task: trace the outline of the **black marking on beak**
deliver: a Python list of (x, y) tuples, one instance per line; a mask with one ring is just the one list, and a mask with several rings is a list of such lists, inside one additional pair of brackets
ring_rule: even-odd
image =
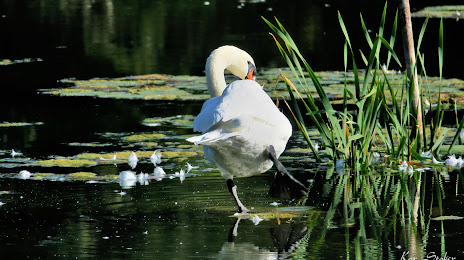
[(248, 71), (246, 76), (245, 79), (255, 80), (256, 78), (256, 68), (254, 64), (249, 61), (248, 62)]

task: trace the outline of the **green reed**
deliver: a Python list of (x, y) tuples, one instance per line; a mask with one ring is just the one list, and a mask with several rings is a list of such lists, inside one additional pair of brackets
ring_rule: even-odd
[[(362, 17), (361, 24), (367, 42), (370, 48), (367, 57), (360, 51), (365, 68), (360, 70), (355, 60), (356, 54), (352, 45), (344, 22), (340, 13), (337, 14), (340, 26), (345, 38), (344, 53), (345, 76), (342, 107), (338, 110), (334, 109), (327, 95), (314, 71), (302, 55), (292, 38), (276, 17), (276, 25), (262, 17), (271, 29), (276, 46), (288, 65), (297, 81), (304, 88), (301, 94), (291, 80), (283, 74), (280, 75), (287, 86), (291, 100), (288, 105), (300, 130), (305, 138), (317, 161), (322, 161), (309, 135), (304, 120), (309, 119), (318, 130), (327, 154), (333, 160), (344, 159), (346, 164), (356, 170), (367, 169), (370, 165), (374, 149), (382, 151), (393, 160), (424, 160), (420, 154), (427, 151), (438, 154), (449, 129), (442, 127), (443, 112), (440, 103), (440, 94), (430, 128), (430, 136), (426, 136), (425, 127), (422, 134), (423, 138), (415, 138), (420, 135), (419, 130), (413, 126), (417, 125), (416, 117), (411, 114), (412, 96), (413, 87), (409, 88), (413, 80), (405, 76), (401, 86), (392, 86), (386, 73), (392, 57), (401, 66), (399, 59), (393, 49), (396, 38), (398, 12), (394, 19), (389, 42), (384, 37), (387, 4), (385, 4), (378, 31), (374, 40), (370, 37)], [(428, 20), (427, 17), (420, 32), (416, 51), (419, 64), (425, 74), (424, 58), (420, 54), (420, 47)], [(443, 22), (441, 21), (439, 33), (439, 57), (440, 79), (442, 74), (443, 60)], [(354, 93), (347, 88), (348, 63), (351, 64), (354, 77)], [(380, 60), (380, 52), (383, 48), (388, 52), (386, 64), (383, 69)], [(319, 96), (318, 101), (313, 98), (309, 89), (309, 80), (311, 80)], [(462, 119), (458, 130), (447, 152), (450, 152), (457, 139), (464, 124)], [(385, 95), (388, 91), (391, 97), (391, 104)], [(425, 126), (425, 113), (422, 108), (423, 123)], [(348, 104), (354, 104), (354, 109), (348, 109)], [(318, 106), (319, 101), (322, 105)]]

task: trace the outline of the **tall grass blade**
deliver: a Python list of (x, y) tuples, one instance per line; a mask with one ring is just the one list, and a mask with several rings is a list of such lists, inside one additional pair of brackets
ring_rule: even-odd
[(464, 124), (464, 116), (461, 120), (461, 122), (458, 127), (457, 130), (457, 131), (454, 137), (448, 150), (448, 154), (450, 154), (450, 152), (453, 147), (458, 139), (460, 138), (460, 134), (463, 128)]
[[(392, 28), (392, 30), (390, 38), (390, 45), (393, 49), (395, 41), (396, 37), (397, 27), (398, 14), (398, 10), (397, 9), (395, 16), (394, 22)], [(391, 54), (392, 53), (388, 52), (387, 57), (386, 70), (388, 70), (391, 58)]]
[(440, 21), (439, 36), (438, 50), (439, 64), (439, 71), (440, 79), (442, 78), (443, 60), (443, 19), (442, 17)]
[(372, 45), (373, 45), (372, 41), (369, 35), (368, 29), (366, 27), (363, 19), (362, 14), (360, 14), (360, 18), (362, 27), (364, 34), (365, 37), (367, 42), (368, 42), (370, 48), (372, 49)]

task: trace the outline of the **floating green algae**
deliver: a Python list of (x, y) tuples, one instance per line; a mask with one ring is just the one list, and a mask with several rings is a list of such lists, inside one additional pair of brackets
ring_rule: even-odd
[(143, 125), (153, 127), (164, 125), (168, 125), (175, 126), (179, 128), (190, 128), (192, 127), (195, 116), (191, 115), (176, 115), (178, 116), (164, 117), (156, 117), (144, 119), (142, 122)]
[(42, 59), (38, 58), (25, 58), (23, 59), (19, 59), (15, 60), (5, 59), (0, 60), (0, 66), (5, 66), (17, 64), (28, 63), (39, 62), (43, 61)]
[(88, 172), (83, 171), (79, 172), (74, 172), (67, 174), (61, 174), (45, 172), (33, 172), (31, 177), (27, 179), (33, 180), (37, 180), (41, 181), (43, 180), (58, 181), (104, 181), (109, 182), (119, 180), (119, 175), (112, 174), (104, 175), (99, 175), (92, 172)]
[(443, 6), (430, 6), (418, 11), (411, 14), (412, 17), (426, 17), (428, 16), (434, 18), (449, 18), (460, 19), (464, 14), (464, 5), (447, 5)]
[(441, 216), (433, 218), (430, 219), (437, 221), (452, 220), (460, 220), (464, 219), (464, 217), (449, 215), (451, 216)]
[(78, 180), (88, 180), (97, 179), (98, 177), (96, 173), (90, 172), (76, 172), (66, 175), (70, 178)]
[(20, 127), (24, 126), (39, 125), (43, 125), (43, 122), (30, 122), (32, 123), (26, 122), (2, 122), (1, 124), (0, 122), (0, 127)]
[[(201, 77), (189, 76), (175, 76), (156, 74), (136, 76), (110, 79), (97, 78), (86, 80), (65, 79), (60, 82), (75, 85), (67, 88), (44, 89), (39, 91), (45, 94), (64, 96), (90, 96), (102, 98), (127, 99), (160, 100), (187, 100), (198, 99), (200, 95), (195, 95), (187, 90), (194, 91), (189, 88), (184, 86), (185, 84), (192, 85), (204, 85), (205, 83)], [(205, 98), (204, 96), (199, 98)]]
[(53, 173), (32, 173), (32, 175), (31, 179), (36, 180), (54, 180), (59, 179), (59, 176)]
[(72, 142), (73, 143), (68, 143), (68, 146), (85, 147), (104, 147), (111, 146), (114, 144), (108, 143), (104, 143), (92, 142), (88, 143)]
[(312, 207), (298, 206), (296, 207), (284, 207), (269, 211), (259, 212), (238, 213), (233, 215), (232, 217), (242, 218), (244, 217), (248, 217), (253, 218), (255, 215), (261, 218), (266, 220), (275, 219), (289, 219), (304, 216), (310, 214), (314, 214), (318, 215), (322, 213), (317, 211), (311, 212)]
[(41, 166), (48, 167), (84, 167), (93, 166), (97, 164), (97, 162), (92, 160), (83, 159), (67, 158), (58, 158), (60, 159), (39, 160), (35, 162), (37, 164)]
[[(179, 76), (152, 74), (147, 75), (108, 79), (99, 78), (86, 80), (67, 79), (60, 81), (72, 87), (39, 90), (45, 94), (63, 96), (89, 96), (101, 98), (155, 100), (199, 100), (203, 101), (209, 98), (205, 77), (195, 76)], [(257, 81), (272, 98), (282, 98), (289, 99), (287, 88), (282, 80), (277, 82), (278, 76), (282, 73), (292, 81), (297, 89), (303, 93), (303, 89), (289, 68), (260, 69)], [(342, 103), (345, 78), (347, 82), (347, 87), (353, 94), (355, 81), (353, 72), (327, 71), (321, 71), (315, 73), (333, 104)], [(449, 98), (441, 96), (444, 103), (451, 103), (455, 100), (464, 100), (464, 81), (457, 79), (439, 79), (439, 77), (428, 77), (422, 80), (424, 95), (436, 100), (440, 87), (442, 93), (450, 93)], [(404, 79), (404, 74), (399, 71), (386, 71), (386, 75), (390, 83), (397, 91), (401, 89)], [(308, 81), (308, 93), (317, 99), (318, 95), (316, 90), (311, 81)], [(226, 82), (232, 82), (238, 78), (226, 74)], [(156, 126), (158, 119), (145, 122)], [(386, 91), (386, 99), (391, 102), (390, 92)], [(457, 106), (464, 107), (464, 102), (459, 102)], [(359, 79), (363, 78), (361, 69)], [(397, 93), (397, 98), (401, 97)]]
[(139, 142), (138, 144), (143, 147), (149, 148), (152, 147), (157, 147), (160, 145), (156, 142)]
[(155, 139), (161, 139), (167, 137), (163, 134), (159, 133), (145, 133), (143, 134), (135, 134), (123, 137), (124, 140), (134, 142), (149, 141)]

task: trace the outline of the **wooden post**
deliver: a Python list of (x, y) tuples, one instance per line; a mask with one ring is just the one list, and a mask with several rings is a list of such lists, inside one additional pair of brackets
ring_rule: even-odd
[(413, 128), (413, 135), (415, 138), (415, 130), (418, 129), (420, 134), (421, 139), (423, 139), (423, 130), (421, 108), (421, 102), (417, 72), (414, 46), (414, 42), (412, 30), (412, 26), (410, 10), (409, 0), (399, 0), (400, 19), (402, 20), (402, 31), (404, 52), (405, 58), (405, 62), (407, 71), (407, 75), (410, 80), (410, 87), (414, 87), (413, 94), (413, 103), (411, 107), (411, 114), (416, 116), (417, 123), (416, 128)]

